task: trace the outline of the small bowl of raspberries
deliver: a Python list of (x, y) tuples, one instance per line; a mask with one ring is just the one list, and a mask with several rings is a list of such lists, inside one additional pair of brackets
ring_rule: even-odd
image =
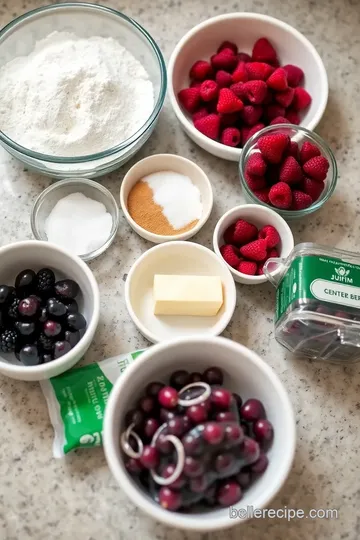
[(275, 18), (253, 13), (232, 13), (212, 18), (196, 26), (183, 37), (174, 50), (169, 62), (168, 71), (170, 100), (175, 113), (183, 128), (190, 138), (202, 148), (218, 157), (238, 162), (243, 147), (251, 136), (267, 126), (282, 123), (300, 124), (311, 130), (315, 128), (324, 113), (328, 97), (328, 82), (325, 67), (315, 48), (300, 32)]
[(330, 198), (336, 186), (337, 178), (337, 166), (335, 158), (330, 148), (319, 135), (299, 126), (286, 124), (267, 127), (251, 137), (244, 147), (240, 160), (239, 167), (240, 180), (246, 200), (251, 203), (256, 203), (270, 207), (277, 212), (286, 220), (298, 219), (316, 211)]
[[(265, 283), (267, 279), (263, 271), (264, 264), (269, 258), (288, 257), (294, 246), (294, 239), (290, 228), (284, 219), (272, 209), (255, 204), (248, 204), (235, 207), (224, 214), (218, 222), (215, 228), (213, 238), (213, 245), (215, 253), (226, 262), (235, 281), (239, 283), (253, 285)], [(278, 270), (275, 268), (271, 275), (275, 275)]]

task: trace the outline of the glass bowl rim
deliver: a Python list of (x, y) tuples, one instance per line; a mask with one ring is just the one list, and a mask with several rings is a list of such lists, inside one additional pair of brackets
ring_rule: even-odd
[(0, 31), (0, 45), (9, 32), (25, 21), (51, 11), (56, 11), (67, 8), (70, 9), (87, 9), (113, 15), (133, 26), (135, 30), (142, 34), (150, 45), (159, 65), (160, 73), (160, 89), (158, 98), (151, 114), (145, 123), (129, 138), (114, 147), (92, 154), (71, 157), (55, 156), (31, 150), (17, 143), (0, 130), (0, 141), (21, 154), (34, 159), (59, 164), (72, 164), (89, 162), (105, 158), (115, 154), (120, 151), (125, 149), (135, 142), (150, 128), (157, 118), (162, 108), (166, 94), (167, 84), (167, 78), (166, 65), (161, 50), (148, 32), (141, 25), (131, 18), (121, 12), (106, 6), (91, 3), (81, 2), (77, 3), (73, 2), (58, 4), (52, 4), (31, 10), (16, 18), (6, 25)]
[[(311, 213), (319, 209), (332, 195), (336, 187), (338, 175), (338, 169), (335, 157), (330, 147), (320, 135), (304, 127), (294, 124), (289, 124), (281, 123), (268, 126), (257, 132), (247, 141), (242, 150), (239, 162), (239, 172), (241, 185), (247, 194), (254, 203), (262, 205), (275, 211), (285, 218), (292, 218), (301, 217)], [(316, 142), (320, 147), (324, 149), (330, 159), (330, 162), (333, 169), (333, 174), (325, 194), (307, 208), (300, 210), (289, 210), (277, 208), (266, 203), (257, 198), (247, 185), (243, 172), (245, 165), (245, 159), (251, 147), (258, 138), (270, 131), (281, 128), (288, 129), (292, 129), (297, 132), (302, 132), (308, 137)]]
[(30, 218), (31, 230), (36, 240), (49, 242), (48, 238), (40, 234), (37, 223), (38, 222), (37, 215), (39, 210), (49, 194), (64, 186), (80, 184), (94, 188), (102, 193), (109, 201), (113, 208), (112, 227), (108, 239), (97, 249), (87, 253), (78, 256), (84, 261), (89, 261), (101, 255), (111, 245), (115, 238), (118, 230), (120, 211), (115, 198), (108, 189), (98, 182), (85, 178), (78, 177), (80, 178), (66, 178), (62, 180), (56, 181), (51, 184), (40, 193), (36, 199), (31, 210)]

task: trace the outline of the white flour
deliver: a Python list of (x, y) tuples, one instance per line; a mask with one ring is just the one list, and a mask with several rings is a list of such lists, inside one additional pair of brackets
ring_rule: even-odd
[(116, 146), (132, 135), (144, 124), (151, 114), (154, 102), (154, 89), (146, 71), (140, 62), (113, 38), (92, 37), (84, 39), (68, 32), (55, 32), (37, 42), (33, 52), (27, 56), (16, 58), (0, 69), (0, 129), (18, 143), (30, 149), (52, 155), (71, 157), (94, 153)]

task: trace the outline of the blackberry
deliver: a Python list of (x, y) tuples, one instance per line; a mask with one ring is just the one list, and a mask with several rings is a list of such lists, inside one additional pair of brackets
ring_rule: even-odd
[(15, 347), (17, 339), (17, 334), (15, 330), (10, 330), (8, 329), (3, 332), (0, 337), (0, 349), (3, 353), (7, 353), (15, 351)]
[(38, 271), (36, 278), (37, 280), (37, 290), (41, 293), (52, 294), (55, 283), (55, 274), (50, 268), (44, 268)]
[(15, 297), (9, 307), (8, 312), (8, 316), (12, 319), (17, 319), (19, 316), (18, 307), (20, 303), (20, 299), (16, 297)]
[(45, 351), (50, 351), (54, 348), (54, 344), (53, 340), (45, 335), (46, 334), (41, 333), (38, 339), (38, 343), (41, 349)]

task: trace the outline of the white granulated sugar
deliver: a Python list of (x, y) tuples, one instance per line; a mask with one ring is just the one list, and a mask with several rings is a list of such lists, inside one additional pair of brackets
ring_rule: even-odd
[(119, 144), (135, 133), (147, 120), (153, 111), (154, 99), (154, 89), (147, 72), (140, 62), (115, 39), (102, 37), (80, 38), (73, 34), (65, 32), (54, 32), (36, 43), (34, 50), (27, 56), (15, 58), (0, 69), (0, 127), (3, 132), (18, 143), (32, 150), (56, 156), (74, 157), (106, 150)]
[(187, 176), (171, 171), (161, 171), (144, 177), (143, 181), (149, 185), (153, 192), (153, 199), (155, 203), (162, 207), (163, 214), (175, 230), (180, 229), (184, 227), (193, 221), (201, 218), (202, 212), (202, 208), (201, 195), (199, 190), (191, 181)]
[(73, 193), (59, 200), (50, 213), (45, 222), (45, 232), (49, 241), (59, 245), (77, 255), (84, 255), (101, 247), (108, 240), (112, 227), (112, 217), (106, 210), (104, 204), (87, 197), (81, 193)]

